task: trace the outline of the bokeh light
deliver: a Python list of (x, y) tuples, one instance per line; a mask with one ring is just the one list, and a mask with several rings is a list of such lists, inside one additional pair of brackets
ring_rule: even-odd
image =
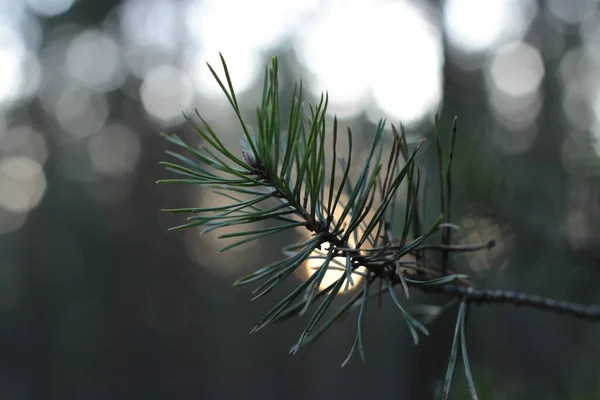
[[(594, 93), (600, 82), (594, 75), (599, 76), (593, 71), (594, 65), (588, 54), (580, 47), (575, 47), (564, 54), (560, 63), (559, 70), (559, 76), (560, 82), (563, 88), (563, 111), (569, 122), (575, 127), (579, 129), (587, 129), (593, 121), (593, 117), (592, 113)], [(594, 83), (595, 79), (598, 83)]]
[(17, 32), (8, 25), (0, 24), (0, 76), (3, 76), (0, 80), (0, 106), (3, 103), (9, 103), (18, 99), (19, 89), (24, 81), (24, 74), (22, 68), (22, 62), (25, 56), (25, 49), (23, 41), (18, 32)]
[(501, 250), (507, 250), (512, 248), (514, 239), (510, 233), (504, 231), (498, 223), (488, 218), (482, 217), (468, 217), (459, 222), (461, 231), (458, 235), (457, 241), (462, 244), (483, 243), (494, 237), (496, 243), (494, 252), (473, 252), (465, 253), (465, 259), (473, 270), (478, 271), (487, 270), (491, 268), (500, 271), (508, 267), (509, 260), (503, 257), (504, 252)]
[(120, 51), (119, 46), (112, 37), (105, 33), (97, 30), (86, 30), (74, 37), (67, 50), (66, 55), (66, 63), (70, 74), (82, 84), (96, 90), (103, 92), (113, 90), (120, 87), (124, 83), (125, 73), (120, 56)]
[(496, 144), (508, 153), (519, 153), (530, 149), (537, 134), (535, 123), (542, 104), (542, 98), (539, 88), (545, 73), (545, 69), (540, 53), (535, 47), (523, 42), (504, 44), (496, 50), (491, 57), (486, 72), (489, 94), (489, 103), (496, 119), (500, 122), (505, 129), (501, 131), (496, 131), (495, 138)]
[(26, 125), (16, 125), (9, 128), (4, 135), (0, 135), (0, 155), (7, 157), (17, 155), (26, 157), (35, 161), (43, 166), (47, 162), (48, 154), (47, 141), (43, 134), (34, 129), (30, 126)]
[(159, 65), (150, 70), (145, 76), (140, 89), (140, 97), (146, 111), (153, 117), (165, 125), (173, 125), (177, 123), (182, 122), (184, 118), (181, 111), (187, 112), (193, 107), (194, 94), (189, 77), (181, 69), (168, 65)]
[(141, 153), (141, 146), (137, 134), (122, 125), (117, 123), (108, 124), (99, 132), (90, 138), (88, 146), (88, 150), (92, 166), (97, 173), (110, 176), (119, 176), (129, 174), (133, 172)]
[(249, 2), (242, 0), (228, 0), (210, 1), (188, 0), (185, 7), (185, 23), (190, 41), (197, 50), (191, 57), (192, 61), (190, 65), (198, 91), (204, 95), (213, 97), (222, 93), (204, 64), (207, 60), (220, 71), (219, 51), (227, 58), (231, 75), (235, 80), (237, 89), (241, 94), (254, 83), (257, 77), (262, 76), (261, 54), (271, 49), (298, 29), (308, 23), (312, 13), (318, 11), (323, 2), (316, 0), (289, 2), (283, 2), (276, 0), (261, 0)]
[(446, 0), (444, 4), (444, 22), (451, 44), (463, 52), (483, 52), (509, 40), (517, 40), (523, 37), (537, 12), (536, 2), (532, 0), (488, 0), (484, 1), (474, 0)]
[(40, 163), (35, 160), (25, 156), (11, 156), (0, 160), (0, 208), (13, 213), (25, 213), (31, 210), (37, 206), (45, 193), (47, 184), (44, 172)]
[(550, 12), (561, 21), (568, 24), (577, 24), (582, 22), (587, 18), (593, 15), (593, 11), (597, 11), (598, 0), (575, 0), (571, 1), (555, 0), (548, 0), (547, 5)]
[(490, 64), (490, 72), (491, 78), (496, 88), (510, 96), (516, 98), (529, 96), (537, 90), (544, 75), (544, 66), (538, 50), (531, 46), (525, 43), (516, 43), (504, 46), (495, 53)]
[(436, 27), (430, 23), (426, 11), (409, 2), (357, 1), (349, 3), (332, 1), (320, 16), (297, 32), (298, 52), (301, 62), (314, 75), (310, 87), (315, 96), (326, 89), (330, 96), (330, 112), (343, 117), (350, 117), (364, 111), (371, 111), (371, 115), (384, 113), (392, 118), (397, 118), (408, 124), (414, 123), (437, 108), (441, 97), (441, 68), (443, 64), (441, 53), (440, 35)]
[(164, 50), (173, 50), (178, 42), (178, 34), (181, 24), (178, 20), (179, 14), (181, 7), (180, 3), (167, 0), (129, 0), (124, 3), (120, 13), (120, 25), (125, 40), (130, 41), (134, 45), (149, 49), (155, 47)]
[[(268, 242), (270, 237), (235, 247), (221, 253), (217, 250), (243, 239), (239, 237), (218, 239), (221, 234), (236, 233), (265, 228), (261, 222), (256, 222), (249, 224), (242, 224), (225, 227), (205, 233), (202, 232), (208, 226), (201, 226), (196, 229), (189, 229), (184, 236), (185, 246), (188, 257), (204, 268), (213, 276), (226, 277), (235, 276), (249, 264), (255, 267), (256, 260), (260, 259), (268, 249), (261, 245)], [(203, 191), (196, 198), (196, 202), (205, 207), (217, 207), (233, 203), (230, 199), (210, 191)], [(185, 221), (173, 219), (172, 225), (177, 225), (185, 223)], [(252, 197), (240, 195), (235, 196), (247, 200)]]
[(62, 89), (55, 104), (55, 116), (60, 126), (63, 130), (74, 138), (81, 138), (89, 136), (100, 131), (104, 125), (109, 115), (109, 110), (107, 101), (103, 94), (93, 92), (92, 90), (77, 84), (72, 84)]
[(41, 16), (46, 17), (54, 17), (61, 14), (66, 12), (72, 7), (76, 0), (25, 0), (25, 2), (31, 11)]
[(583, 22), (580, 27), (580, 32), (582, 39), (582, 45), (585, 50), (594, 61), (596, 64), (600, 64), (600, 46), (597, 45), (600, 43), (600, 11), (597, 10), (596, 12), (590, 15), (590, 17)]

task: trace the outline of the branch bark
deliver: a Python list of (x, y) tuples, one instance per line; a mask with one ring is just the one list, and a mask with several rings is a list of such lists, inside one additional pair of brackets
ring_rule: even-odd
[(579, 318), (597, 321), (600, 320), (600, 305), (586, 305), (558, 300), (525, 293), (493, 289), (480, 289), (468, 286), (451, 284), (439, 285), (421, 285), (411, 284), (425, 292), (446, 294), (459, 298), (465, 298), (468, 303), (483, 304), (483, 303), (492, 304), (511, 304), (519, 307), (521, 306), (550, 311), (555, 313), (567, 315)]

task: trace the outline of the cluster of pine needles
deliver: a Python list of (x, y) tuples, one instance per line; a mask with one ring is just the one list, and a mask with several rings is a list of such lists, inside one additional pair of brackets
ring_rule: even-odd
[[(447, 163), (442, 167), (442, 153), (435, 120), (435, 139), (440, 163), (439, 176), (442, 192), (439, 219), (423, 230), (419, 211), (422, 206), (421, 172), (416, 160), (423, 141), (409, 146), (403, 127), (391, 126), (392, 139), (386, 138), (386, 121), (381, 119), (376, 128), (365, 160), (354, 179), (350, 179), (353, 162), (353, 135), (349, 126), (341, 134), (336, 117), (330, 127), (327, 122), (328, 95), (322, 95), (317, 105), (305, 105), (302, 83), (295, 83), (286, 121), (281, 118), (277, 58), (266, 68), (261, 102), (256, 115), (256, 135), (244, 120), (225, 60), (221, 57), (225, 79), (221, 79), (213, 68), (209, 67), (236, 114), (243, 132), (241, 154), (233, 154), (223, 143), (219, 135), (199, 113), (187, 119), (201, 137), (201, 147), (192, 147), (176, 135), (164, 135), (179, 151), (167, 151), (176, 161), (161, 163), (170, 171), (178, 174), (178, 178), (162, 180), (158, 183), (202, 185), (226, 199), (230, 204), (208, 208), (181, 208), (164, 211), (191, 214), (185, 223), (172, 229), (203, 227), (205, 232), (241, 225), (270, 222), (274, 225), (260, 229), (250, 228), (219, 236), (238, 240), (220, 249), (222, 251), (291, 229), (306, 229), (311, 235), (306, 241), (283, 248), (284, 258), (237, 280), (236, 285), (259, 283), (252, 300), (259, 299), (272, 291), (308, 260), (317, 260), (318, 266), (311, 275), (273, 307), (251, 330), (256, 332), (275, 322), (313, 312), (290, 353), (295, 353), (318, 338), (337, 320), (350, 311), (358, 309), (355, 340), (344, 366), (355, 352), (364, 360), (363, 332), (365, 315), (369, 304), (375, 296), (389, 295), (405, 320), (414, 343), (418, 344), (420, 335), (429, 335), (426, 325), (409, 312), (395, 288), (401, 288), (404, 297), (409, 298), (411, 288), (431, 289), (452, 283), (461, 287), (471, 287), (468, 275), (449, 273), (447, 256), (451, 231), (455, 226), (448, 221), (452, 185), (450, 173), (456, 130), (456, 118), (453, 126)], [(474, 399), (476, 395), (468, 363), (465, 336), (465, 321), (469, 304), (465, 298), (454, 298), (447, 306), (427, 307), (427, 315), (420, 315), (421, 321), (430, 321), (452, 305), (459, 304), (450, 361), (441, 392), (443, 397), (447, 397), (460, 346), (468, 385)], [(337, 295), (355, 285), (363, 285), (335, 310), (330, 309)], [(442, 251), (442, 260), (437, 265), (429, 262), (425, 253), (432, 249)], [(331, 270), (343, 271), (333, 283), (322, 289), (325, 274)], [(425, 240), (436, 232), (440, 233), (442, 243), (438, 245), (424, 244)], [(338, 139), (345, 139), (349, 150), (343, 154), (338, 154)], [(468, 251), (488, 246), (464, 247)]]

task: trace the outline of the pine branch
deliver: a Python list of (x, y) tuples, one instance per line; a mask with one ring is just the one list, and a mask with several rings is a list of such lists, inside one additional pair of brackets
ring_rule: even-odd
[[(311, 275), (295, 289), (279, 301), (250, 331), (256, 332), (274, 323), (315, 310), (290, 353), (296, 353), (304, 346), (311, 344), (348, 312), (358, 309), (357, 336), (344, 366), (356, 350), (364, 358), (362, 338), (363, 324), (369, 297), (378, 296), (381, 305), (383, 293), (387, 292), (405, 320), (415, 344), (419, 343), (419, 334), (429, 335), (424, 321), (430, 322), (451, 306), (423, 306), (418, 320), (396, 293), (396, 287), (401, 286), (407, 299), (411, 287), (427, 293), (438, 293), (452, 296), (451, 304), (459, 303), (453, 345), (443, 390), (447, 397), (459, 346), (472, 399), (477, 397), (467, 357), (465, 323), (470, 304), (510, 304), (529, 307), (596, 321), (600, 319), (600, 305), (582, 305), (523, 293), (479, 288), (472, 284), (470, 275), (453, 273), (450, 269), (450, 253), (490, 250), (495, 244), (494, 240), (471, 244), (451, 244), (451, 229), (458, 229), (450, 220), (452, 193), (451, 169), (457, 130), (457, 119), (453, 121), (447, 163), (444, 162), (436, 115), (434, 122), (434, 134), (439, 168), (440, 216), (429, 229), (423, 228), (420, 213), (426, 186), (416, 159), (422, 140), (410, 152), (403, 129), (392, 126), (393, 144), (384, 146), (383, 138), (386, 122), (382, 119), (376, 127), (366, 160), (360, 169), (356, 181), (350, 179), (353, 149), (351, 129), (347, 127), (348, 153), (346, 159), (338, 154), (338, 120), (333, 118), (333, 165), (327, 166), (325, 143), (327, 131), (327, 95), (322, 95), (318, 105), (309, 107), (310, 116), (306, 119), (301, 83), (294, 86), (286, 134), (282, 132), (283, 122), (280, 117), (277, 57), (265, 72), (262, 101), (257, 112), (258, 133), (254, 134), (242, 115), (225, 60), (221, 57), (225, 78), (223, 82), (213, 67), (209, 67), (235, 112), (243, 131), (241, 157), (230, 152), (210, 124), (197, 113), (201, 124), (189, 119), (204, 143), (200, 149), (193, 148), (176, 136), (164, 135), (168, 141), (179, 148), (182, 153), (167, 151), (177, 162), (161, 162), (168, 171), (180, 175), (179, 179), (164, 179), (157, 183), (194, 184), (210, 189), (233, 203), (211, 207), (191, 207), (164, 210), (169, 212), (191, 214), (185, 223), (170, 229), (183, 229), (204, 226), (203, 233), (223, 228), (276, 220), (280, 225), (222, 234), (219, 238), (234, 238), (238, 241), (223, 247), (221, 252), (290, 229), (305, 228), (312, 234), (305, 242), (283, 247), (284, 258), (238, 279), (234, 285), (262, 282), (253, 292), (253, 301), (269, 294), (308, 260), (320, 260)], [(363, 288), (351, 296), (334, 312), (331, 307), (343, 287), (347, 290), (361, 280)], [(403, 225), (397, 230), (391, 229), (398, 221), (396, 207), (401, 185), (405, 185)], [(341, 270), (344, 274), (324, 289), (320, 289), (326, 273), (332, 270)], [(427, 256), (432, 251), (441, 252), (441, 265), (434, 265)], [(434, 244), (424, 242), (439, 230), (442, 243)], [(337, 182), (336, 165), (341, 165), (342, 177)], [(388, 159), (385, 163), (382, 156), (389, 147)], [(401, 232), (396, 238), (393, 231)]]

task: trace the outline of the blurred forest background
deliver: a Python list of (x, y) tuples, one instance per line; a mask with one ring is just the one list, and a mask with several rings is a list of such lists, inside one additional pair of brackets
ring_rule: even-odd
[[(0, 0), (0, 398), (7, 400), (36, 399), (166, 399), (287, 398), (292, 399), (431, 398), (449, 357), (455, 311), (433, 323), (430, 336), (414, 347), (400, 313), (386, 298), (382, 310), (371, 309), (365, 336), (366, 360), (339, 369), (354, 339), (355, 321), (352, 317), (332, 328), (311, 350), (293, 358), (286, 353), (306, 321), (292, 321), (251, 336), (247, 331), (284, 292), (250, 305), (249, 287), (231, 288), (235, 278), (280, 257), (279, 247), (298, 238), (276, 238), (218, 255), (215, 236), (200, 237), (199, 229), (167, 234), (166, 229), (182, 220), (160, 212), (161, 208), (193, 206), (219, 201), (209, 194), (192, 188), (155, 186), (154, 181), (169, 175), (158, 166), (168, 145), (157, 134), (164, 131), (195, 137), (180, 113), (198, 108), (230, 145), (239, 147), (240, 129), (204, 62), (218, 66), (218, 51), (227, 59), (239, 98), (251, 119), (260, 95), (263, 68), (272, 55), (280, 55), (283, 95), (289, 97), (293, 80), (300, 75), (313, 101), (323, 89), (330, 94), (330, 111), (352, 127), (366, 145), (380, 116), (406, 125), (412, 141), (431, 136), (434, 111), (441, 110), (442, 139), (448, 140), (453, 115), (460, 119), (454, 171), (453, 221), (463, 228), (454, 241), (467, 244), (495, 237), (499, 245), (490, 252), (454, 258), (457, 270), (474, 270), (479, 282), (490, 287), (517, 290), (584, 303), (600, 304), (600, 11), (597, 0), (449, 0), (445, 1), (239, 0)], [(600, 399), (600, 325), (511, 306), (473, 307), (469, 322), (469, 351), (476, 384), (482, 399)], [(437, 217), (436, 179), (429, 179), (428, 219)], [(466, 394), (461, 368), (457, 367), (454, 396), (461, 399)], [(420, 157), (425, 168), (435, 171), (434, 150)]]

